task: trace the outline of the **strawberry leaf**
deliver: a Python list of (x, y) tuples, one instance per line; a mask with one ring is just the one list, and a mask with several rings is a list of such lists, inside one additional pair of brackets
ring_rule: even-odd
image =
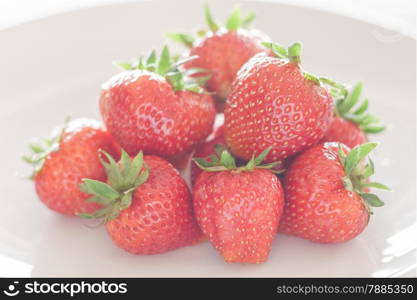
[(366, 112), (368, 108), (369, 104), (369, 100), (367, 99), (365, 99), (361, 105), (360, 104), (359, 108), (352, 113), (355, 115), (360, 115)]
[(220, 163), (225, 167), (228, 169), (236, 169), (236, 165), (234, 157), (230, 154), (230, 152), (226, 150), (227, 151), (222, 151), (220, 158)]
[(204, 11), (205, 13), (205, 17), (206, 23), (211, 31), (214, 32), (215, 32), (220, 29), (218, 23), (217, 25), (213, 18), (209, 7), (208, 5), (205, 5)]
[(262, 45), (267, 48), (272, 50), (275, 55), (280, 58), (288, 59), (288, 52), (286, 48), (279, 45), (275, 43), (269, 42), (263, 42)]
[(168, 33), (166, 34), (168, 38), (174, 41), (182, 44), (188, 48), (191, 48), (193, 45), (195, 41), (195, 38), (191, 35), (184, 33)]
[(351, 93), (348, 94), (346, 98), (341, 104), (338, 109), (339, 109), (340, 114), (342, 115), (350, 111), (351, 108), (357, 103), (358, 103), (361, 92), (363, 88), (363, 84), (360, 82), (358, 82), (354, 87)]
[(69, 121), (69, 117), (67, 117), (64, 123), (64, 125), (59, 128), (54, 130), (51, 136), (48, 138), (39, 139), (35, 142), (30, 143), (29, 147), (32, 153), (27, 155), (23, 155), (22, 158), (26, 163), (33, 165), (33, 172), (29, 178), (33, 179), (36, 174), (41, 170), (46, 159), (51, 153), (59, 151), (60, 144), (64, 133), (68, 125)]
[(169, 50), (167, 46), (164, 46), (159, 60), (157, 71), (158, 74), (162, 75), (166, 75), (166, 73), (170, 70), (171, 64), (171, 60)]
[(374, 134), (379, 133), (385, 130), (386, 127), (383, 125), (369, 125), (363, 128), (363, 129), (365, 133), (369, 133)]
[(366, 183), (362, 184), (362, 187), (365, 188), (375, 188), (384, 190), (391, 191), (391, 189), (385, 185), (377, 182), (368, 182), (370, 183)]
[(108, 199), (112, 201), (118, 198), (120, 195), (117, 191), (107, 184), (103, 182), (95, 180), (87, 179), (83, 179), (83, 181), (81, 185), (80, 186), (81, 191), (101, 198)]
[(378, 196), (374, 194), (370, 193), (360, 193), (360, 195), (365, 201), (369, 206), (374, 207), (380, 207), (384, 205), (384, 202), (380, 200)]
[(288, 48), (288, 56), (290, 61), (295, 63), (298, 64), (301, 62), (301, 54), (302, 44), (299, 42), (297, 42), (293, 44)]
[(242, 19), (241, 23), (241, 27), (246, 28), (248, 28), (250, 25), (254, 20), (256, 18), (256, 14), (252, 11), (251, 11)]
[(134, 191), (141, 185), (146, 182), (149, 176), (149, 168), (145, 165), (142, 152), (140, 152), (132, 159), (126, 152), (122, 150), (121, 159), (117, 162), (107, 153), (102, 151), (108, 162), (101, 158), (101, 162), (105, 168), (109, 184), (100, 181), (89, 179), (83, 179), (83, 182), (80, 186), (80, 190), (93, 196), (88, 201), (102, 204), (104, 207), (91, 214), (78, 214), (82, 217), (89, 218), (101, 218), (106, 222), (118, 217), (121, 211), (130, 207)]
[(242, 22), (241, 17), (241, 12), (239, 7), (237, 5), (233, 10), (226, 23), (226, 28), (230, 31), (234, 31), (238, 29), (241, 25)]
[(255, 169), (269, 169), (270, 171), (278, 174), (283, 172), (285, 170), (275, 170), (274, 168), (279, 162), (274, 162), (266, 164), (262, 164), (262, 162), (267, 155), (271, 149), (271, 147), (265, 150), (257, 157), (253, 156), (244, 166), (237, 166), (235, 159), (225, 147), (220, 145), (215, 145), (215, 154), (210, 155), (207, 159), (199, 158), (193, 158), (193, 161), (202, 169), (209, 172), (214, 172), (231, 170), (242, 171), (252, 171)]
[(363, 178), (366, 179), (373, 175), (374, 173), (374, 165), (373, 160), (369, 158), (369, 162), (365, 167), (363, 172), (362, 175)]
[(346, 158), (344, 166), (346, 174), (349, 176), (352, 172), (355, 167), (377, 146), (377, 143), (374, 143), (370, 142), (357, 146), (350, 151)]
[(268, 154), (272, 149), (272, 146), (271, 146), (266, 149), (254, 159), (254, 163), (256, 167), (257, 166), (261, 164), (265, 159)]

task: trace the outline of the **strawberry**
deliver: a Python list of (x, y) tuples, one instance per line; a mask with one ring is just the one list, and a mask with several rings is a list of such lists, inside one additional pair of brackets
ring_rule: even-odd
[(378, 207), (384, 204), (375, 194), (365, 192), (369, 188), (389, 189), (384, 185), (374, 182), (369, 182), (369, 178), (374, 172), (372, 159), (366, 164), (364, 158), (376, 147), (377, 143), (365, 143), (350, 150), (346, 145), (335, 143), (321, 143), (307, 150), (298, 156), (285, 174), (284, 185), (286, 200), (284, 211), (280, 225), (279, 231), (319, 243), (336, 243), (351, 240), (362, 232), (369, 222), (369, 217), (372, 212), (371, 207)]
[(255, 30), (249, 30), (248, 27), (255, 17), (254, 13), (249, 13), (246, 17), (242, 17), (240, 9), (236, 7), (227, 21), (225, 26), (219, 26), (214, 20), (208, 7), (206, 5), (205, 12), (206, 22), (210, 30), (199, 32), (201, 36), (197, 39), (190, 35), (179, 33), (174, 33), (168, 34), (168, 37), (189, 47), (189, 56), (197, 56), (197, 58), (185, 64), (185, 68), (201, 68), (210, 71), (210, 78), (207, 82), (207, 89), (211, 92), (215, 93), (220, 99), (225, 100), (229, 93), (232, 83), (236, 76), (236, 73), (245, 62), (254, 55), (261, 52), (269, 53), (269, 50), (264, 47), (261, 42), (268, 39), (265, 35)]
[(193, 159), (204, 170), (197, 179), (193, 191), (193, 198), (196, 217), (201, 229), (213, 245), (220, 253), (226, 262), (233, 263), (262, 263), (266, 261), (271, 248), (271, 244), (276, 234), (284, 203), (284, 196), (280, 181), (269, 168), (275, 167), (275, 163), (260, 165), (270, 148), (257, 157), (250, 160), (245, 166), (237, 167), (234, 159), (226, 149), (212, 156), (210, 161), (198, 158)]
[[(378, 133), (386, 129), (376, 117), (367, 113), (368, 103), (367, 99), (364, 100), (361, 105), (358, 105), (362, 88), (362, 83), (357, 83), (350, 92), (344, 85), (339, 84), (329, 81), (332, 88), (331, 91), (336, 100), (335, 111), (335, 115), (331, 122), (322, 142), (339, 142), (344, 144), (351, 148), (367, 142), (367, 134), (372, 133)], [(353, 107), (358, 106), (356, 109)]]
[(267, 162), (282, 160), (308, 148), (318, 142), (324, 135), (330, 123), (333, 109), (333, 99), (317, 78), (310, 74), (303, 72), (300, 66), (301, 43), (296, 43), (286, 49), (275, 44), (265, 43), (265, 45), (271, 48), (277, 57), (269, 57), (264, 54), (257, 54), (244, 65), (239, 72), (225, 106), (225, 138), (227, 144), (235, 155), (247, 161), (254, 154), (258, 154), (267, 147), (273, 147), (266, 158)]
[(57, 129), (51, 138), (41, 140), (38, 144), (30, 144), (33, 154), (23, 158), (28, 162), (34, 165), (35, 171), (32, 177), (34, 181), (37, 194), (41, 201), (50, 209), (60, 213), (73, 216), (78, 213), (95, 211), (100, 205), (88, 202), (89, 195), (80, 191), (79, 188), (82, 178), (87, 177), (102, 181), (106, 181), (106, 173), (99, 160), (99, 149), (107, 151), (115, 158), (118, 154), (119, 148), (114, 140), (103, 127), (101, 123), (95, 120), (87, 119), (74, 119), (63, 128)]
[[(210, 160), (209, 156), (215, 153), (215, 149), (216, 145), (221, 145), (219, 146), (225, 147), (223, 132), (223, 125), (216, 129), (208, 139), (207, 141), (197, 146), (193, 155), (194, 158), (206, 158)], [(197, 178), (202, 171), (202, 170), (195, 162), (191, 162), (191, 182), (193, 186)]]
[(136, 155), (141, 149), (147, 154), (153, 154), (165, 157), (172, 157), (189, 151), (197, 144), (203, 141), (211, 132), (215, 116), (215, 109), (212, 97), (200, 88), (197, 81), (192, 79), (179, 68), (185, 61), (173, 62), (168, 49), (165, 46), (158, 61), (153, 51), (144, 63), (141, 58), (136, 64), (119, 64), (126, 70), (113, 77), (103, 85), (100, 100), (100, 109), (102, 117), (109, 131), (130, 155)]
[(107, 183), (89, 179), (84, 179), (80, 189), (92, 195), (90, 202), (102, 204), (102, 208), (91, 214), (80, 214), (86, 218), (99, 218), (105, 222), (107, 231), (111, 239), (118, 247), (135, 254), (155, 254), (169, 251), (195, 243), (201, 238), (201, 232), (193, 216), (190, 195), (187, 185), (178, 172), (168, 161), (156, 156), (144, 156), (142, 150), (134, 158), (130, 158), (126, 152), (122, 151), (121, 159), (118, 163), (108, 154), (104, 152), (109, 162), (102, 161), (107, 173), (108, 179)]

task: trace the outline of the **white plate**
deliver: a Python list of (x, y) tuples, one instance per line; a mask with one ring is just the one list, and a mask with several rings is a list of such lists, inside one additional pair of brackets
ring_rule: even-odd
[[(298, 40), (304, 41), (304, 69), (317, 74), (324, 74), (341, 81), (353, 82), (362, 78), (371, 102), (372, 111), (390, 124), (390, 129), (375, 138), (382, 143), (377, 152), (376, 179), (391, 186), (395, 192), (381, 194), (386, 203), (385, 207), (377, 209), (366, 231), (356, 239), (344, 244), (322, 245), (287, 236), (278, 235), (267, 263), (263, 265), (227, 265), (208, 243), (201, 244), (160, 255), (148, 256), (134, 256), (114, 247), (103, 229), (90, 229), (83, 225), (87, 221), (57, 215), (44, 207), (37, 198), (31, 182), (20, 178), (30, 171), (19, 158), (31, 137), (45, 135), (68, 115), (75, 117), (98, 117), (97, 101), (100, 84), (117, 71), (111, 64), (111, 60), (135, 57), (153, 47), (162, 45), (164, 31), (189, 30), (202, 23), (202, 1), (177, 1), (157, 1), (98, 7), (58, 15), (12, 28), (0, 32), (0, 122), (1, 144), (0, 184), (1, 188), (0, 231), (0, 276), (238, 276), (247, 277), (270, 276), (415, 276), (416, 260), (416, 180), (415, 165), (416, 45), (415, 40), (357, 20), (313, 10), (264, 2), (246, 2), (242, 7), (255, 10), (258, 16), (256, 24), (276, 41), (285, 44)], [(221, 0), (209, 2), (219, 19), (226, 17), (233, 5), (232, 1)]]

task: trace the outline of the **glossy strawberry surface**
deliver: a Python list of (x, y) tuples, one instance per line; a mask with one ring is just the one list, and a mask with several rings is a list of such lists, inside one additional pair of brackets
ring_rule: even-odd
[(253, 30), (239, 29), (235, 31), (220, 30), (216, 32), (210, 32), (195, 45), (190, 49), (189, 56), (197, 56), (197, 58), (186, 64), (186, 68), (201, 68), (209, 70), (211, 76), (207, 83), (207, 89), (215, 94), (222, 99), (226, 99), (229, 93), (232, 84), (240, 67), (249, 59), (256, 54), (262, 52), (269, 53), (260, 43), (266, 39), (258, 32)]
[(225, 112), (225, 139), (232, 152), (239, 157), (247, 160), (268, 147), (273, 146), (266, 160), (271, 161), (281, 160), (300, 152), (317, 143), (324, 135), (330, 123), (333, 110), (333, 101), (326, 89), (318, 85), (313, 81), (306, 78), (298, 65), (282, 59), (270, 57), (262, 54), (258, 54), (248, 61), (239, 72), (226, 103)]
[(363, 130), (356, 124), (352, 122), (337, 116), (335, 116), (332, 120), (328, 129), (326, 133), (321, 142), (339, 142), (344, 144), (350, 148), (354, 148), (355, 146), (360, 145), (367, 142), (367, 137)]
[(144, 159), (146, 165), (150, 171), (147, 181), (141, 185), (134, 191), (131, 205), (127, 208), (121, 211), (117, 218), (107, 222), (106, 226), (108, 233), (115, 244), (126, 251), (136, 254), (156, 254), (172, 250), (192, 244), (198, 241), (201, 237), (201, 233), (194, 218), (190, 193), (185, 182), (174, 167), (164, 159), (154, 156), (145, 156)]
[[(284, 211), (279, 228), (281, 232), (293, 235), (319, 243), (334, 243), (343, 242), (354, 238), (364, 230), (368, 223), (369, 215), (362, 198), (356, 193), (346, 189), (342, 180), (346, 175), (338, 156), (338, 144), (334, 143), (317, 144), (298, 156), (285, 174), (284, 187), (286, 200)], [(343, 148), (347, 153), (349, 148)]]
[(117, 157), (119, 152), (117, 144), (114, 140), (102, 126), (100, 122), (94, 120), (82, 119), (77, 119), (70, 122), (63, 133), (59, 144), (56, 151), (52, 152), (47, 156), (41, 169), (35, 174), (34, 179), (36, 191), (41, 201), (48, 207), (57, 212), (68, 215), (74, 215), (78, 213), (91, 212), (97, 209), (99, 205), (95, 203), (90, 203), (86, 201), (90, 196), (80, 191), (79, 186), (83, 178), (90, 178), (102, 181), (106, 181), (106, 174), (104, 169), (99, 160), (99, 150), (103, 150), (111, 154), (112, 156)]
[(210, 133), (213, 125), (215, 114), (215, 109), (212, 97), (205, 93), (200, 94), (189, 91), (175, 91), (165, 78), (154, 73), (143, 70), (134, 70), (132, 71), (125, 71), (116, 75), (103, 85), (100, 100), (100, 109), (102, 117), (109, 131), (130, 155), (134, 155), (141, 150), (148, 154), (153, 154), (165, 157), (170, 157), (184, 153), (190, 150), (197, 144), (203, 141)]
[(249, 172), (230, 171), (216, 172), (203, 172), (197, 179), (193, 192), (195, 213), (199, 224), (203, 232), (223, 257), (226, 262), (253, 263), (262, 263), (266, 261), (271, 248), (271, 243), (275, 237), (284, 202), (284, 196), (279, 179), (268, 170), (257, 169)]

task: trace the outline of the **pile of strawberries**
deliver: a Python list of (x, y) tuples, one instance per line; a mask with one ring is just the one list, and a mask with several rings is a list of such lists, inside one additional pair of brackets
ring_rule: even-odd
[[(183, 57), (173, 57), (166, 46), (158, 56), (155, 51), (131, 63), (118, 63), (123, 70), (103, 84), (99, 104), (103, 123), (95, 120), (77, 119), (68, 122), (51, 137), (31, 146), (32, 154), (24, 158), (35, 166), (33, 178), (38, 196), (47, 207), (61, 214), (101, 219), (112, 241), (121, 248), (134, 254), (154, 254), (169, 251), (208, 239), (227, 262), (262, 263), (266, 261), (278, 231), (320, 243), (337, 243), (353, 239), (367, 227), (373, 207), (384, 205), (378, 196), (370, 192), (371, 188), (389, 189), (384, 185), (369, 180), (374, 171), (373, 161), (367, 157), (377, 144), (367, 141), (367, 134), (380, 132), (384, 129), (379, 120), (367, 112), (368, 100), (361, 101), (361, 83), (349, 88), (332, 80), (305, 72), (301, 67), (301, 43), (295, 43), (287, 48), (271, 42), (264, 34), (248, 28), (254, 17), (253, 13), (243, 16), (238, 8), (234, 10), (224, 26), (217, 25), (207, 7), (205, 13), (208, 30), (199, 30), (195, 36), (172, 32), (168, 37), (185, 45), (189, 49)], [(192, 156), (191, 178), (192, 192), (175, 166)], [(221, 116), (224, 109), (224, 125), (213, 129), (216, 116)]]

